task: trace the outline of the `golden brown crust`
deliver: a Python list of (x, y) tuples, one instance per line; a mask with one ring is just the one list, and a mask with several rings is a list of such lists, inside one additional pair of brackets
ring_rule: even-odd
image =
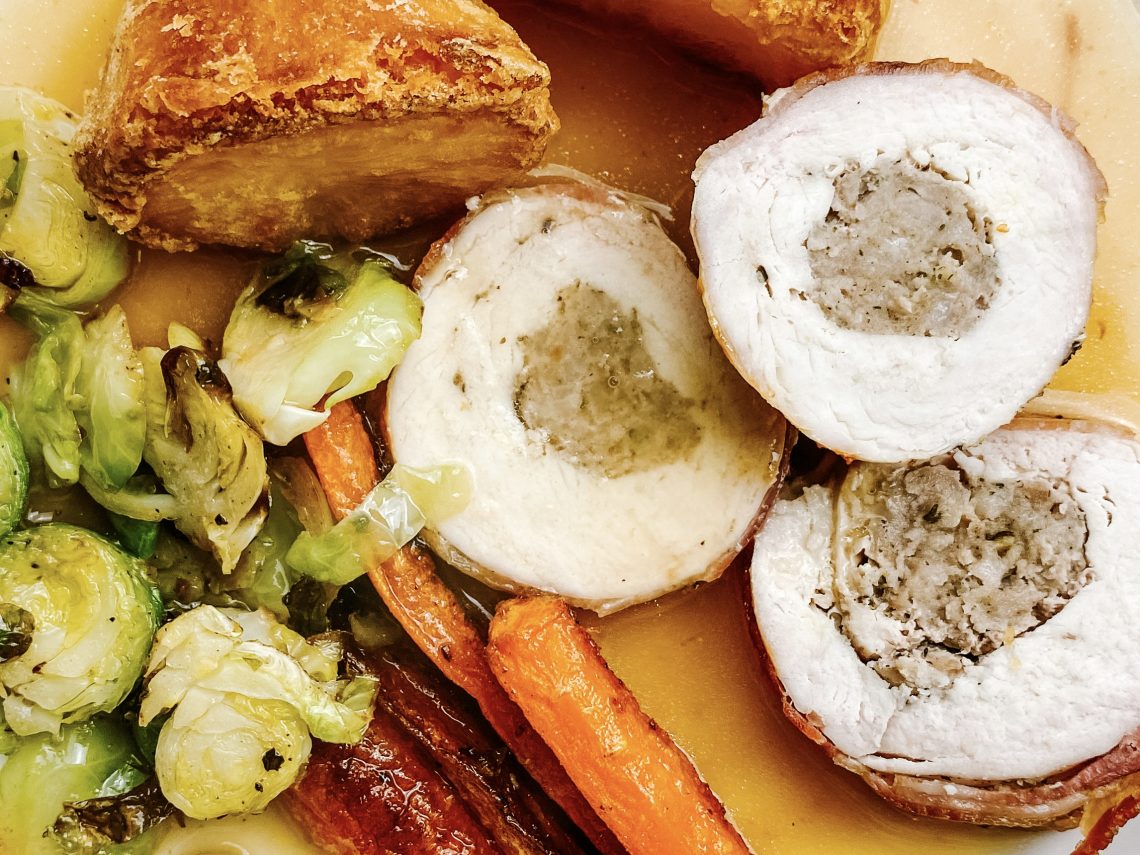
[[(444, 212), (466, 197), (535, 163), (558, 123), (549, 104), (549, 73), (509, 27), (479, 0), (411, 0), (399, 3), (327, 0), (129, 0), (120, 23), (110, 59), (77, 138), (76, 170), (109, 221), (145, 241), (173, 249), (212, 241), (276, 249), (303, 233), (357, 239)], [(292, 187), (290, 171), (307, 167), (305, 180)], [(319, 217), (331, 215), (335, 222), (332, 234), (323, 229)], [(327, 170), (337, 177), (320, 183)], [(353, 187), (353, 171), (363, 179)]]
[(681, 44), (708, 63), (743, 72), (758, 78), (769, 89), (786, 86), (803, 75), (825, 68), (862, 61), (870, 57), (889, 6), (888, 0), (729, 0), (559, 0), (597, 15), (624, 17), (649, 26)]

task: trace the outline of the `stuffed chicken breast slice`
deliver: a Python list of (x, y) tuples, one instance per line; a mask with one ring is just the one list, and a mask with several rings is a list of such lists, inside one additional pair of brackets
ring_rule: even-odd
[(796, 426), (824, 446), (853, 458), (877, 461), (918, 460), (979, 439), (1009, 420), (1049, 379), (1080, 339), (1089, 308), (1096, 226), (1105, 190), (1102, 177), (1060, 113), (987, 69), (938, 60), (916, 65), (874, 64), (812, 76), (770, 96), (764, 118), (706, 152), (697, 163), (693, 226), (709, 317), (727, 354), (744, 376)]
[[(1140, 728), (1140, 678), (1132, 665), (1140, 654), (1140, 630), (1133, 605), (1140, 595), (1140, 441), (1097, 423), (1023, 419), (964, 450), (907, 465), (854, 464), (840, 484), (813, 486), (777, 502), (757, 542), (750, 580), (757, 625), (774, 674), (786, 692), (791, 718), (811, 730), (841, 764), (874, 778), (876, 788), (898, 801), (962, 797), (982, 821), (1048, 822), (1077, 808), (1090, 785), (1064, 787), (1071, 771), (1082, 775)], [(986, 813), (987, 792), (1000, 803)], [(971, 785), (969, 801), (955, 787)]]
[(782, 472), (787, 424), (733, 372), (708, 330), (692, 272), (650, 212), (606, 190), (573, 183), (556, 183), (488, 198), (430, 252), (418, 274), (424, 309), (422, 338), (413, 343), (388, 385), (386, 427), (394, 458), (408, 466), (456, 459), (468, 464), (475, 484), (468, 508), (428, 532), (429, 541), (447, 560), (501, 588), (552, 592), (603, 613), (718, 575), (751, 535)]

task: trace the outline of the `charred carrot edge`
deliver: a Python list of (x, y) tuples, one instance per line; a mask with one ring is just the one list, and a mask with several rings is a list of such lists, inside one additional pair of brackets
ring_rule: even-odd
[[(488, 721), (543, 790), (558, 803), (574, 823), (579, 826), (602, 853), (615, 855), (624, 851), (613, 834), (574, 785), (557, 758), (499, 684), (490, 670), (483, 640), (449, 588), (437, 577), (431, 559), (413, 547), (406, 547), (379, 567), (368, 570), (371, 582), (397, 621), (442, 673), (474, 698)], [(333, 513), (339, 519), (351, 511), (379, 481), (380, 475), (374, 450), (359, 410), (349, 401), (332, 406), (328, 420), (302, 436)]]
[(689, 855), (693, 853), (749, 853), (749, 848), (727, 818), (722, 805), (672, 739), (643, 712), (634, 696), (609, 668), (590, 636), (577, 622), (565, 601), (552, 597), (528, 597), (501, 602), (491, 624), (488, 651), (492, 671), (559, 758), (572, 779), (632, 855)]
[(303, 822), (312, 838), (332, 852), (377, 855), (396, 852), (417, 855), (457, 851), (448, 847), (459, 835), (467, 842), (469, 855), (493, 855), (505, 850), (474, 814), (430, 752), (384, 704), (379, 704), (363, 740), (352, 746), (316, 743), (302, 779), (284, 794), (290, 812)]
[(1140, 814), (1140, 793), (1132, 791), (1108, 808), (1099, 816), (1086, 836), (1074, 850), (1072, 855), (1097, 855), (1107, 848), (1121, 828), (1129, 821)]

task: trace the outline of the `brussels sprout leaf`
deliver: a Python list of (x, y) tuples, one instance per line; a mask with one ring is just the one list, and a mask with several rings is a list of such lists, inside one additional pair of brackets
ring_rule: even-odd
[(174, 812), (174, 808), (163, 795), (156, 777), (152, 776), (133, 788), (123, 793), (66, 803), (51, 832), (66, 853), (93, 853), (102, 851), (108, 846), (125, 843), (134, 839)]
[(31, 645), (35, 625), (34, 616), (25, 609), (10, 603), (0, 603), (0, 662), (5, 662), (23, 655)]
[(154, 554), (158, 538), (159, 528), (159, 522), (153, 521), (139, 520), (113, 512), (108, 512), (109, 521), (117, 534), (121, 544), (126, 551), (137, 557), (145, 560), (151, 558)]
[(306, 307), (321, 300), (334, 299), (347, 288), (347, 280), (342, 273), (325, 264), (334, 257), (333, 248), (327, 244), (309, 241), (298, 241), (279, 259), (266, 266), (262, 272), (263, 288), (256, 299), (256, 304), (287, 317), (296, 318), (307, 316)]

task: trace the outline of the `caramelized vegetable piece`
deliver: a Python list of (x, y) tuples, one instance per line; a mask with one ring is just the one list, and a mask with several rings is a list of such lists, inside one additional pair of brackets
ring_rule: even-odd
[(536, 729), (553, 749), (577, 785), (631, 853), (746, 853), (750, 850), (725, 816), (723, 807), (676, 744), (640, 708), (634, 696), (609, 669), (590, 636), (577, 623), (565, 601), (550, 597), (533, 597), (503, 601), (491, 623), (488, 652), (491, 669)]
[(452, 786), (390, 712), (378, 707), (362, 741), (352, 746), (315, 742), (304, 778), (283, 796), (291, 812), (305, 826), (314, 840), (332, 851), (362, 855), (385, 855), (390, 852), (418, 855), (441, 852), (450, 855), (489, 855), (500, 851), (457, 796)]
[(380, 682), (377, 718), (360, 747), (316, 746), (309, 774), (288, 795), (290, 807), (308, 825), (315, 821), (318, 838), (342, 851), (350, 842), (358, 853), (452, 851), (456, 839), (449, 836), (454, 826), (470, 836), (468, 852), (543, 853), (580, 853), (585, 845), (564, 815), (537, 788), (482, 719), (469, 699), (437, 673), (421, 654), (409, 646), (372, 654), (350, 653), (350, 665)]
[(375, 672), (387, 706), (395, 712), (405, 727), (427, 746), (474, 814), (502, 846), (523, 851), (537, 843), (561, 852), (579, 851), (583, 846), (583, 836), (522, 770), (515, 756), (502, 750), (501, 742), (478, 714), (478, 710), (467, 697), (450, 698), (454, 705), (445, 716), (439, 714), (449, 694), (457, 694), (452, 686), (408, 656), (392, 650), (382, 657), (388, 667)]
[[(476, 700), (485, 717), (543, 789), (559, 804), (602, 852), (622, 852), (622, 847), (579, 792), (555, 756), (497, 682), (488, 665), (483, 639), (468, 619), (456, 597), (436, 575), (431, 558), (410, 544), (378, 567), (370, 569), (369, 576), (390, 611), (435, 666)], [(348, 514), (380, 479), (375, 453), (358, 409), (349, 401), (330, 407), (330, 416), (324, 423), (304, 435), (305, 444), (334, 513), (339, 519)]]
[(303, 435), (304, 442), (331, 509), (338, 520), (350, 513), (380, 480), (381, 476), (376, 460), (375, 451), (361, 414), (350, 401), (331, 406), (328, 419), (319, 426)]

